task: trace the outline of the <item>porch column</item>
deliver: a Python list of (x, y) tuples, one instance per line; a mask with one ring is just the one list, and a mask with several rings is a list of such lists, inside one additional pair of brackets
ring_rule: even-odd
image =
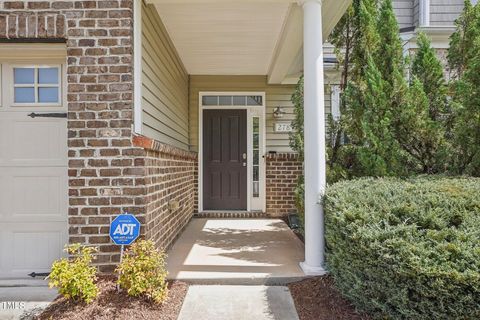
[(325, 273), (324, 266), (324, 214), (321, 200), (325, 192), (326, 184), (326, 158), (325, 133), (324, 85), (322, 22), (322, 0), (304, 0), (303, 4), (304, 18), (304, 115), (305, 183), (305, 261), (301, 263), (302, 270), (309, 275), (319, 275)]

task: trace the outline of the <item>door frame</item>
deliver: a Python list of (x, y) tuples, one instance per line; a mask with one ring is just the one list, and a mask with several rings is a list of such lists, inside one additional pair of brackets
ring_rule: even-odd
[[(266, 121), (265, 117), (266, 103), (266, 93), (262, 91), (249, 92), (199, 91), (198, 120), (198, 146), (198, 213), (204, 212), (203, 207), (203, 110), (246, 110), (247, 114), (247, 182), (247, 212), (258, 211), (266, 212), (266, 166), (265, 161), (266, 139)], [(262, 96), (262, 106), (202, 106), (203, 96), (209, 95), (224, 96), (236, 95), (247, 96), (253, 95)], [(259, 164), (260, 169), (259, 180), (259, 188), (260, 194), (258, 198), (253, 198), (252, 182), (253, 172), (253, 134), (252, 129), (253, 121), (253, 117), (260, 117), (260, 145), (259, 151), (260, 155)]]

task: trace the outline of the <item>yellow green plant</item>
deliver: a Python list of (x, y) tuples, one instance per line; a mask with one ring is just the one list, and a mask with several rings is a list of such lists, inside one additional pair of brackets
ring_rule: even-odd
[(156, 303), (162, 303), (167, 297), (168, 291), (166, 278), (168, 274), (166, 270), (165, 263), (166, 255), (164, 251), (158, 251), (152, 241), (141, 240), (136, 242), (126, 251), (122, 261), (117, 268), (119, 275), (118, 283), (122, 289), (126, 290), (128, 295), (136, 297), (144, 295)]
[(54, 262), (52, 266), (52, 270), (49, 276), (49, 284), (50, 288), (56, 287), (60, 293), (67, 299), (78, 300), (82, 300), (88, 303), (92, 302), (98, 295), (98, 288), (96, 285), (96, 268), (90, 265), (93, 259), (93, 255), (97, 250), (96, 248), (84, 246), (78, 243), (65, 246), (65, 251), (73, 257), (69, 258), (63, 258)]

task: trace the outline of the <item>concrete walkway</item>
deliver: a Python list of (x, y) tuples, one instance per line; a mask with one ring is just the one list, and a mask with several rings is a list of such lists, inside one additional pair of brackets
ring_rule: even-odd
[(55, 289), (48, 289), (47, 281), (41, 280), (0, 280), (0, 319), (4, 320), (17, 319), (31, 319), (45, 308), (57, 297), (58, 293)]
[(303, 244), (282, 220), (274, 219), (193, 219), (168, 253), (167, 265), (170, 279), (176, 279), (185, 281), (195, 284), (262, 285), (283, 284), (301, 279), (305, 276), (298, 264), (304, 260), (304, 249)]
[(178, 320), (249, 320), (253, 319), (258, 320), (299, 320), (293, 300), (287, 287), (278, 286), (192, 286), (189, 289), (182, 307)]

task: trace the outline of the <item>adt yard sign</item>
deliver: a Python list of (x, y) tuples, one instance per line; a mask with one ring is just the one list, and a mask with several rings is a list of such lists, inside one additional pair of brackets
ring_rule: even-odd
[(116, 245), (129, 245), (139, 237), (140, 231), (140, 222), (133, 215), (129, 214), (123, 214), (116, 217), (112, 222), (110, 226), (110, 237)]

